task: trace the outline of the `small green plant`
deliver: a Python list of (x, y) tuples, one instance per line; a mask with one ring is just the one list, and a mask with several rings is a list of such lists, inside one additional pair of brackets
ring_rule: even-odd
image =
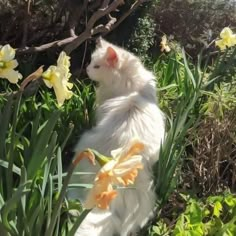
[(157, 224), (153, 226), (152, 227), (150, 231), (149, 236), (166, 236), (170, 235), (171, 231), (171, 230), (165, 222), (161, 219), (158, 223), (157, 221)]
[(228, 193), (223, 196), (212, 196), (207, 198), (206, 201), (201, 201), (194, 199), (190, 198), (187, 203), (186, 211), (179, 216), (173, 231), (173, 235), (179, 236), (183, 236), (187, 235), (192, 236), (202, 236), (206, 235), (211, 236), (219, 236), (223, 235), (232, 236), (236, 234), (236, 196)]

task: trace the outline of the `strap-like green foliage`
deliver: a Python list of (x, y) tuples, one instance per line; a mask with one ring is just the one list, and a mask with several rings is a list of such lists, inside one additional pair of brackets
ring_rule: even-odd
[[(48, 236), (57, 235), (67, 235), (71, 232), (75, 231), (88, 212), (88, 210), (74, 221), (68, 210), (74, 210), (81, 211), (81, 207), (79, 203), (70, 202), (66, 198), (66, 191), (68, 187), (69, 180), (75, 167), (72, 162), (69, 166), (67, 173), (63, 173), (61, 149), (57, 133), (55, 129), (60, 117), (60, 111), (53, 112), (42, 122), (42, 113), (41, 109), (37, 109), (34, 120), (30, 122), (22, 127), (20, 119), (23, 115), (25, 103), (21, 93), (8, 96), (1, 109), (0, 116), (0, 180), (0, 235), (9, 235), (13, 236), (26, 235), (44, 235)], [(71, 129), (69, 129), (68, 134), (64, 132), (65, 140), (61, 145), (65, 146), (66, 141), (71, 133)], [(79, 187), (92, 187), (90, 186), (83, 186), (78, 183)]]

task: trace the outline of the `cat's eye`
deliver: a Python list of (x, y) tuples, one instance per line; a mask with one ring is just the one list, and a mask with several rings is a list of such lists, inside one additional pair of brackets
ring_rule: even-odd
[(94, 65), (95, 70), (96, 69), (100, 68), (100, 65)]

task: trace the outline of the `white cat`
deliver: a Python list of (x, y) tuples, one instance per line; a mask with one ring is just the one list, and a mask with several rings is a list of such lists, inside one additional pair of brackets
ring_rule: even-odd
[[(123, 147), (129, 143), (133, 138), (137, 138), (144, 143), (146, 148), (142, 154), (144, 168), (140, 170), (135, 182), (135, 188), (119, 189), (118, 195), (112, 202), (109, 210), (103, 210), (95, 208), (90, 212), (80, 226), (76, 234), (78, 236), (111, 236), (115, 235), (126, 236), (136, 232), (147, 223), (148, 219), (152, 216), (155, 205), (155, 195), (153, 190), (152, 171), (152, 164), (158, 160), (158, 156), (161, 143), (164, 138), (164, 117), (157, 105), (156, 88), (154, 75), (145, 68), (137, 57), (123, 49), (116, 46), (100, 38), (96, 49), (92, 56), (91, 62), (87, 68), (87, 73), (91, 79), (99, 82), (99, 86), (96, 92), (97, 100), (97, 122), (96, 126), (82, 136), (76, 148), (77, 153), (87, 148), (92, 148), (109, 157), (111, 151), (118, 148)], [(85, 160), (78, 165), (77, 171), (96, 171), (100, 168), (98, 165), (92, 166)], [(84, 175), (83, 179), (73, 176), (72, 183), (81, 182), (92, 183), (95, 176), (91, 175)], [(68, 194), (74, 198), (83, 198), (81, 189), (76, 189)]]

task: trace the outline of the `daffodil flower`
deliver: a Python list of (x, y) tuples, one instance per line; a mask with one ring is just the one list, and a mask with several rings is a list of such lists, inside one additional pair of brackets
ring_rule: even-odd
[(236, 45), (236, 34), (233, 34), (232, 30), (228, 27), (226, 27), (221, 31), (220, 36), (221, 39), (217, 40), (216, 39), (215, 45), (219, 47), (221, 50), (225, 50), (227, 46), (228, 47), (231, 47), (235, 45)]
[(134, 141), (126, 148), (114, 150), (111, 153), (113, 159), (108, 162), (101, 168), (96, 177), (93, 188), (90, 191), (87, 197), (85, 204), (85, 208), (91, 209), (95, 206), (102, 209), (108, 209), (110, 202), (118, 195), (117, 191), (113, 189), (113, 185), (121, 185), (126, 186), (134, 183), (135, 179), (138, 174), (138, 169), (143, 169), (142, 160), (142, 156), (137, 154), (143, 151), (144, 145), (140, 142)]
[(161, 48), (161, 52), (166, 51), (166, 52), (170, 52), (171, 49), (170, 48), (168, 44), (167, 38), (165, 34), (164, 36), (163, 34), (162, 39), (160, 43)]
[(13, 59), (15, 58), (15, 50), (8, 44), (4, 46), (0, 46), (0, 77), (3, 78), (7, 79), (12, 83), (17, 83), (19, 79), (22, 79), (22, 76), (18, 71), (14, 70), (18, 65), (18, 64), (17, 60)]
[(73, 94), (70, 90), (73, 86), (73, 84), (69, 82), (68, 82), (71, 75), (69, 71), (70, 64), (69, 57), (64, 53), (66, 52), (61, 52), (57, 61), (57, 66), (50, 66), (42, 75), (42, 76), (47, 87), (52, 88), (54, 89), (59, 106), (63, 104), (66, 99), (70, 99)]

